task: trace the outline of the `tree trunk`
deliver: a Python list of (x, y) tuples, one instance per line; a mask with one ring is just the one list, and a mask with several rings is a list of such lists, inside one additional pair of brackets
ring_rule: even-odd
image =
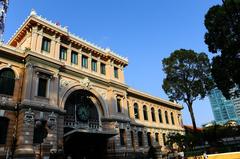
[(193, 110), (192, 105), (192, 103), (188, 103), (190, 104), (187, 104), (190, 114), (192, 122), (194, 133), (196, 130), (196, 124)]

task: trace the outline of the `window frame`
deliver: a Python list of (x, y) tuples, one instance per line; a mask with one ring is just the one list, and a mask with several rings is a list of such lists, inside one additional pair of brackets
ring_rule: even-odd
[(51, 49), (51, 39), (48, 38), (44, 36), (42, 39), (42, 42), (41, 51), (44, 52), (50, 53)]
[(174, 117), (173, 112), (170, 113), (172, 124), (173, 125), (175, 125)]
[(135, 119), (139, 119), (139, 107), (137, 103), (134, 103), (134, 117)]
[(91, 61), (91, 70), (95, 72), (97, 72), (97, 60), (93, 59)]
[(119, 132), (120, 145), (122, 146), (126, 146), (126, 130), (125, 129), (121, 129), (120, 127)]
[(147, 107), (146, 105), (143, 105), (143, 112), (144, 120), (148, 121), (146, 120), (148, 120), (148, 116)]
[(4, 95), (13, 96), (14, 94), (15, 87), (16, 77), (15, 72), (10, 68), (4, 68), (0, 70), (0, 94)]
[(83, 68), (88, 69), (88, 56), (82, 55), (81, 62), (82, 69)]
[(158, 109), (158, 115), (160, 124), (161, 123), (163, 123), (162, 113), (161, 109)]
[(135, 148), (135, 140), (134, 131), (131, 130), (130, 132), (131, 140), (132, 147)]
[(122, 98), (118, 96), (116, 98), (116, 103), (117, 111), (118, 113), (122, 113)]
[(137, 135), (138, 137), (138, 145), (139, 147), (143, 147), (144, 146), (143, 141), (143, 132), (142, 131), (138, 131)]
[[(60, 46), (60, 50), (59, 59), (62, 60), (67, 61), (67, 51), (68, 49), (66, 47), (62, 46)], [(65, 50), (64, 52), (62, 51)]]
[(147, 138), (148, 146), (152, 146), (151, 132), (147, 132), (146, 136), (147, 134)]
[(151, 111), (152, 121), (155, 122), (156, 122), (155, 110), (153, 106), (151, 109)]
[(157, 133), (159, 132), (155, 133), (155, 140), (158, 144), (159, 142), (159, 133)]
[(168, 112), (166, 110), (165, 112), (164, 115), (165, 113), (165, 118), (166, 124), (169, 124)]
[[(0, 130), (0, 145), (2, 145), (3, 143), (3, 145), (7, 143), (8, 133), (8, 131), (10, 120), (9, 118), (2, 116), (0, 116), (0, 121), (1, 125)], [(3, 127), (2, 123), (6, 124), (4, 128)]]
[(100, 63), (100, 72), (102, 75), (106, 75), (106, 64), (102, 63)]
[(164, 132), (162, 135), (163, 139), (163, 143), (165, 147), (167, 143), (166, 142), (166, 134)]
[(119, 68), (115, 67), (114, 68), (114, 76), (117, 80), (119, 77)]
[[(36, 96), (42, 98), (49, 98), (50, 88), (50, 82), (51, 76), (41, 72), (37, 72), (37, 76), (38, 74), (37, 79), (36, 92)], [(40, 79), (46, 80), (46, 85), (45, 96), (39, 95), (39, 90), (40, 90), (39, 88), (43, 89), (42, 88), (39, 84)]]
[(74, 51), (71, 51), (71, 63), (77, 65), (78, 65), (78, 52)]

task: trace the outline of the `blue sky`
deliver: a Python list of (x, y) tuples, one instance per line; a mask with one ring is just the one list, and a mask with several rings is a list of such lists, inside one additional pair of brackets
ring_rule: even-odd
[[(129, 61), (129, 65), (125, 70), (126, 83), (133, 88), (140, 90), (165, 99), (168, 99), (161, 87), (164, 76), (161, 61), (164, 58), (169, 56), (174, 50), (182, 48), (188, 49), (192, 49), (198, 52), (206, 52), (211, 58), (212, 56), (208, 51), (207, 47), (204, 42), (204, 35), (205, 31), (204, 22), (204, 16), (209, 8), (216, 4), (220, 4), (222, 0), (71, 0), (67, 1), (47, 0), (10, 0), (10, 3), (7, 15), (4, 37), (6, 42), (29, 14), (31, 9), (35, 9), (38, 14), (54, 22), (59, 22), (62, 26), (67, 26), (71, 32), (94, 43), (103, 47), (108, 47), (122, 56), (128, 57)], [(194, 103), (194, 110), (197, 124), (200, 125), (213, 119), (211, 108), (208, 98)], [(183, 109), (184, 124), (191, 124), (191, 120), (187, 108)]]

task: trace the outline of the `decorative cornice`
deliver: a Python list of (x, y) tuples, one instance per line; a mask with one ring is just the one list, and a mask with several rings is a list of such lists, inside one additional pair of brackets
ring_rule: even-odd
[(127, 65), (128, 63), (128, 58), (121, 56), (118, 54), (114, 52), (108, 48), (103, 48), (84, 39), (68, 31), (68, 27), (66, 26), (62, 26), (59, 24), (57, 24), (49, 20), (48, 20), (40, 15), (37, 15), (36, 11), (32, 9), (29, 16), (28, 16), (16, 31), (12, 36), (8, 42), (9, 45), (11, 42), (18, 33), (22, 29), (25, 24), (26, 26), (27, 21), (30, 21), (31, 18), (36, 18), (36, 19), (44, 22), (49, 25), (58, 29), (63, 32), (67, 35), (76, 40), (81, 42), (82, 43), (90, 46), (99, 51), (107, 56), (111, 56), (117, 58), (121, 60)]
[(182, 109), (183, 107), (183, 106), (177, 103), (173, 102), (157, 97), (151, 95), (140, 91), (136, 90), (132, 88), (128, 88), (127, 92), (138, 96), (142, 96), (141, 97), (149, 99), (153, 101), (162, 103), (167, 105), (171, 107), (175, 107), (179, 109)]

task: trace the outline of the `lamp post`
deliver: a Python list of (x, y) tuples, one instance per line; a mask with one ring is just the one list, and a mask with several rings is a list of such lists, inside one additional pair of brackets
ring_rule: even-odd
[(0, 0), (1, 5), (0, 8), (0, 39), (2, 43), (3, 40), (3, 36), (5, 24), (5, 20), (8, 7), (9, 1), (7, 0)]
[(39, 150), (40, 155), (40, 159), (42, 159), (42, 151), (41, 153), (42, 149), (42, 144), (44, 140), (47, 136), (48, 132), (46, 128), (46, 125), (47, 121), (43, 119), (39, 119), (41, 120), (36, 120), (35, 124), (34, 133), (34, 143), (38, 143), (40, 147)]
[(49, 113), (47, 120), (42, 118), (41, 119), (37, 119), (35, 122), (34, 131), (34, 143), (35, 143), (39, 144), (40, 148), (39, 147), (40, 159), (42, 159), (42, 143), (43, 143), (45, 138), (47, 137), (48, 133), (48, 129), (53, 130), (57, 129), (56, 128), (56, 116), (53, 111), (50, 115)]

